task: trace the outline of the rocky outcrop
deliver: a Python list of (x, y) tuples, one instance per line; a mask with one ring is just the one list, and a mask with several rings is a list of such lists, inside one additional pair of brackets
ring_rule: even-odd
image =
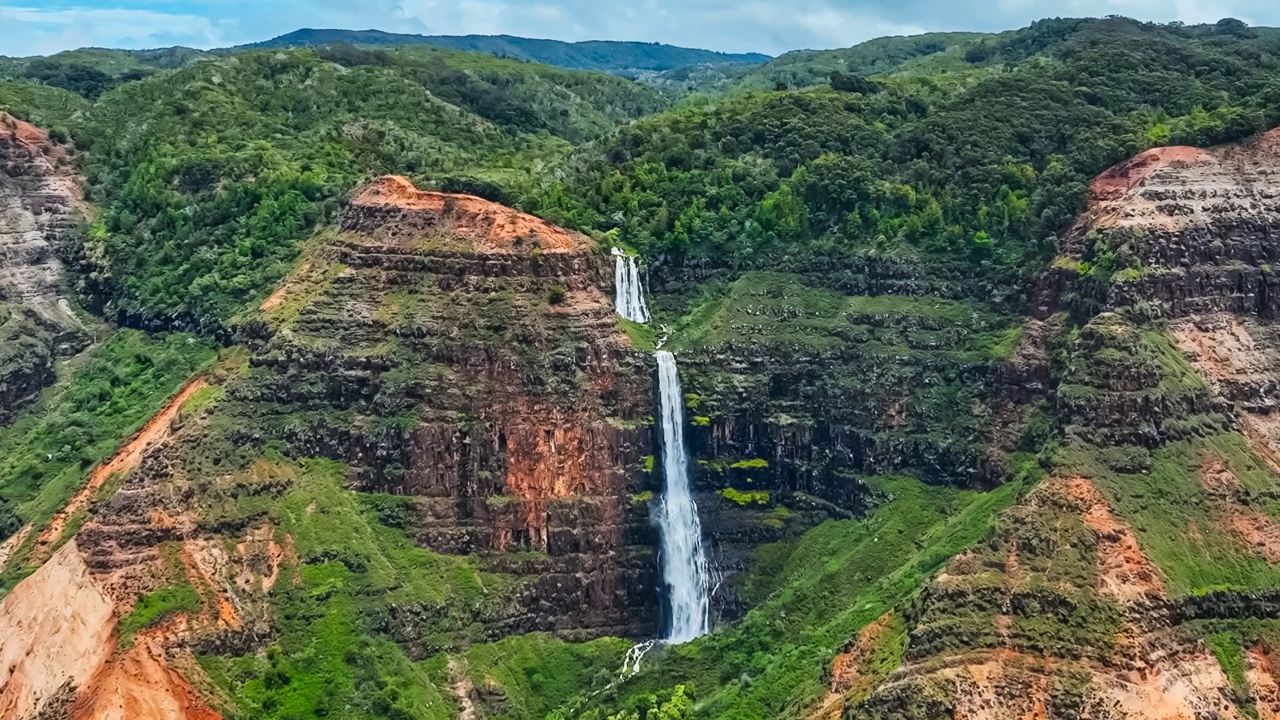
[[(110, 458), (89, 474), (83, 487), (45, 527), (21, 530), (3, 560), (35, 569), (0, 602), (0, 720), (26, 720), (30, 718), (184, 718), (188, 720), (216, 720), (221, 717), (191, 685), (195, 678), (209, 684), (193, 655), (194, 647), (241, 647), (247, 634), (264, 631), (265, 599), (286, 552), (258, 528), (229, 552), (227, 543), (198, 537), (193, 488), (172, 474), (175, 437), (184, 429), (184, 408), (209, 380), (196, 377)], [(193, 587), (199, 597), (200, 610), (164, 613), (124, 644), (127, 621), (152, 592), (177, 586)], [(275, 558), (274, 564), (253, 561), (259, 552)], [(105, 491), (108, 481), (118, 484)]]
[[(1271, 263), (1280, 257), (1280, 207), (1275, 182), (1280, 171), (1280, 130), (1244, 142), (1208, 150), (1160, 147), (1105, 172), (1092, 185), (1092, 205), (1060, 247), (1061, 256), (1039, 285), (1034, 326), (1060, 328), (1034, 337), (1034, 383), (1048, 390), (1058, 437), (1049, 478), (1010, 511), (984, 542), (954, 559), (903, 612), (910, 630), (902, 665), (861, 698), (844, 698), (845, 718), (920, 717), (1010, 718), (1041, 717), (1186, 718), (1272, 716), (1276, 686), (1267, 653), (1244, 631), (1237, 659), (1207, 634), (1280, 617), (1275, 592), (1265, 579), (1226, 576), (1215, 582), (1187, 573), (1225, 563), (1276, 565), (1280, 560), (1280, 524), (1267, 508), (1280, 488), (1280, 426), (1275, 399), (1280, 345)], [(1204, 538), (1211, 533), (1222, 543), (1208, 550)]]
[(0, 424), (7, 421), (53, 379), (53, 360), (76, 353), (87, 344), (90, 337), (68, 302), (59, 250), (85, 206), (78, 181), (65, 150), (51, 142), (46, 132), (0, 112)]
[(1185, 147), (1154, 148), (1106, 172), (1093, 183), (1091, 208), (1072, 232), (1064, 248), (1068, 256), (1089, 263), (1092, 277), (1110, 277), (1104, 292), (1106, 305), (1113, 308), (1146, 304), (1171, 317), (1223, 312), (1274, 317), (1280, 306), (1280, 280), (1271, 266), (1280, 261), (1280, 193), (1276, 182), (1280, 177), (1280, 133), (1279, 129), (1243, 142), (1205, 150)]
[(500, 632), (555, 631), (575, 637), (648, 633), (655, 619), (654, 563), (646, 503), (632, 501), (648, 487), (642, 459), (651, 454), (651, 370), (620, 331), (606, 290), (611, 280), (609, 259), (587, 238), (479, 198), (419, 191), (402, 178), (383, 178), (354, 196), (335, 230), (319, 237), (281, 293), (264, 303), (263, 323), (247, 326), (244, 334), (258, 336), (250, 380), (233, 393), (260, 426), (276, 429), (298, 456), (323, 455), (348, 463), (351, 488), (414, 498), (407, 530), (424, 546), (445, 553), (477, 556), (495, 571), (523, 577), (509, 619), (499, 619)]
[(66, 545), (36, 572), (0, 602), (0, 718), (7, 720), (35, 717), (54, 706), (62, 709), (74, 698), (76, 690), (87, 682), (106, 662), (113, 650), (116, 619), (114, 603), (93, 577), (74, 541)]

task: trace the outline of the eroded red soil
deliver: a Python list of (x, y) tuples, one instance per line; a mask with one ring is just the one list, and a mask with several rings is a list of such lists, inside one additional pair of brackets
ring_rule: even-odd
[(351, 203), (355, 207), (377, 207), (431, 213), (451, 222), (451, 232), (475, 242), (478, 251), (497, 251), (510, 248), (519, 241), (535, 242), (542, 252), (568, 252), (581, 250), (591, 242), (583, 236), (558, 227), (538, 218), (474, 196), (418, 190), (409, 180), (400, 176), (384, 176), (362, 190)]
[(33, 557), (37, 559), (44, 557), (51, 547), (61, 539), (68, 522), (75, 514), (87, 507), (95, 495), (110, 477), (118, 473), (126, 473), (137, 467), (147, 449), (167, 438), (171, 433), (173, 421), (178, 415), (182, 405), (196, 393), (209, 385), (202, 377), (191, 381), (110, 459), (93, 470), (84, 486), (73, 497), (39, 537)]

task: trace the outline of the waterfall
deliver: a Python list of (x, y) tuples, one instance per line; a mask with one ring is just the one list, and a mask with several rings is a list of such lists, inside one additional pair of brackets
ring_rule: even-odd
[(659, 370), (661, 445), (665, 487), (657, 518), (662, 540), (660, 560), (670, 609), (670, 622), (665, 640), (670, 643), (681, 644), (706, 634), (709, 628), (708, 563), (702, 544), (700, 523), (690, 487), (689, 470), (683, 435), (683, 398), (675, 358), (671, 352), (658, 351), (656, 355)]
[(615, 306), (619, 315), (626, 319), (640, 323), (647, 323), (650, 316), (645, 302), (638, 268), (635, 258), (628, 256), (618, 248), (613, 248), (615, 260)]

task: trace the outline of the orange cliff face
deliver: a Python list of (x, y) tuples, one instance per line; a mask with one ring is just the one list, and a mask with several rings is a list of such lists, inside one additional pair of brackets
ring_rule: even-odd
[[(404, 177), (384, 177), (355, 193), (334, 231), (318, 235), (295, 271), (261, 309), (270, 341), (257, 358), (254, 382), (263, 384), (262, 414), (286, 413), (289, 405), (322, 406), (353, 416), (352, 427), (307, 429), (297, 453), (337, 455), (348, 464), (351, 487), (416, 498), (413, 534), (419, 543), (439, 552), (486, 555), (496, 569), (523, 577), (517, 629), (596, 634), (644, 634), (647, 610), (629, 605), (651, 599), (647, 508), (630, 500), (646, 490), (643, 457), (653, 454), (647, 418), (653, 413), (648, 358), (633, 352), (611, 303), (612, 259), (596, 250), (592, 239), (481, 198), (416, 190)], [(395, 433), (385, 431), (388, 413), (398, 419)], [(306, 374), (315, 384), (287, 381)], [(544, 555), (535, 563), (528, 550)]]
[[(910, 604), (904, 660), (866, 692), (848, 692), (839, 679), (859, 677), (857, 637), (831, 667), (831, 695), (815, 706), (813, 717), (836, 717), (831, 708), (848, 703), (843, 717), (927, 716), (993, 720), (1088, 716), (1130, 720), (1265, 717), (1280, 717), (1272, 648), (1245, 640), (1242, 676), (1230, 678), (1193, 621), (1209, 619), (1222, 623), (1276, 615), (1271, 590), (1237, 586), (1197, 587), (1184, 576), (1188, 565), (1234, 562), (1280, 564), (1280, 523), (1248, 502), (1255, 493), (1275, 493), (1280, 467), (1280, 276), (1280, 129), (1215, 148), (1165, 147), (1144, 152), (1100, 174), (1091, 185), (1089, 205), (1060, 247), (1061, 256), (1043, 278), (1039, 292), (1040, 318), (1029, 321), (1022, 351), (1050, 373), (1051, 338), (1075, 329), (1054, 410), (1066, 461), (1000, 517), (983, 540), (956, 556)], [(1156, 473), (1114, 459), (1166, 452), (1175, 457), (1184, 448), (1196, 448), (1186, 468), (1161, 467), (1161, 489), (1193, 479), (1198, 489), (1168, 493), (1155, 501), (1136, 476)], [(1152, 527), (1152, 502), (1178, 526), (1174, 536)], [(1209, 561), (1194, 550), (1207, 539), (1232, 547)], [(1257, 454), (1223, 455), (1220, 447), (1252, 446)], [(1250, 490), (1235, 477), (1234, 472), (1253, 471)], [(1170, 546), (1183, 556), (1171, 563)]]
[(1121, 229), (1154, 237), (1169, 236), (1225, 222), (1278, 223), (1280, 216), (1275, 201), (1280, 195), (1280, 132), (1279, 128), (1244, 141), (1205, 149), (1183, 146), (1153, 148), (1117, 165), (1103, 173), (1090, 185), (1090, 204), (1073, 235), (1094, 231), (1105, 232)]

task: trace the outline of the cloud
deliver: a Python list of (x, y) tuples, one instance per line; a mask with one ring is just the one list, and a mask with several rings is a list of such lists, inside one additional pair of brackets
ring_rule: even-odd
[(503, 0), (401, 0), (398, 8), (384, 16), (393, 26), (405, 21), (432, 34), (507, 34), (548, 37), (573, 41), (591, 39), (632, 40), (704, 47), (720, 50), (782, 52), (799, 47), (838, 47), (887, 34), (906, 34), (923, 31), (919, 23), (889, 21), (874, 4), (843, 4), (835, 0), (802, 0), (786, 3), (757, 0), (703, 0), (618, 2), (614, 0), (565, 0), (528, 3)]
[(189, 14), (172, 14), (137, 8), (106, 8), (76, 7), (55, 9), (34, 7), (0, 5), (0, 53), (17, 56), (49, 54), (63, 50), (89, 46), (122, 47), (156, 47), (180, 44), (208, 47), (223, 44), (216, 20), (204, 16)]
[(1258, 24), (1280, 24), (1280, 3), (1269, 0), (841, 0), (358, 0), (0, 0), (0, 54), (47, 53), (80, 46), (151, 47), (176, 44), (211, 47), (262, 40), (303, 27), (330, 27), (435, 34), (507, 34), (568, 40), (606, 39), (659, 42), (737, 52), (756, 51), (778, 54), (792, 49), (846, 47), (874, 37), (946, 30), (996, 31), (1020, 27), (1042, 17), (1123, 14), (1145, 20), (1209, 22), (1231, 15)]

